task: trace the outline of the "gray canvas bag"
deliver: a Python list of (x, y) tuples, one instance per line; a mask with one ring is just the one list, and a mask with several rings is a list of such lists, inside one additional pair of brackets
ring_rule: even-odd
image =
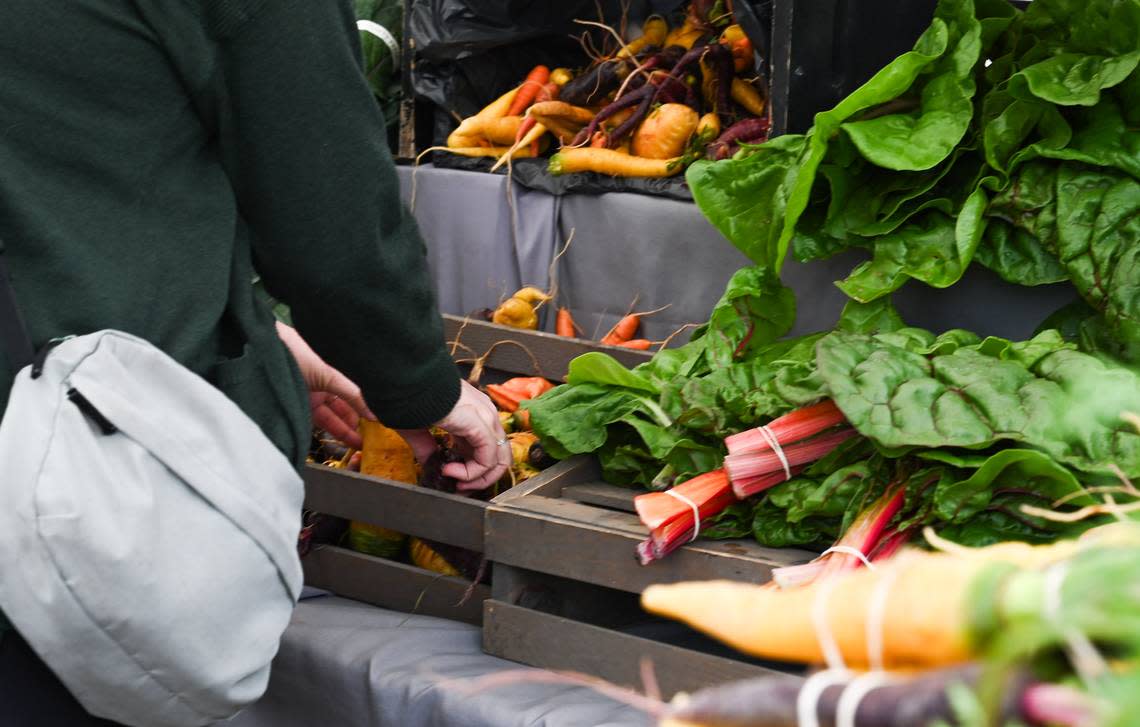
[(279, 642), (300, 592), (302, 578), (296, 547), (302, 500), (302, 482), (290, 463), (246, 415), (221, 392), (143, 339), (110, 329), (63, 340), (33, 356), (0, 251), (0, 336), (13, 367), (21, 366), (0, 426), (0, 608), (40, 657), (91, 714), (138, 727), (194, 727), (226, 718), (262, 695)]

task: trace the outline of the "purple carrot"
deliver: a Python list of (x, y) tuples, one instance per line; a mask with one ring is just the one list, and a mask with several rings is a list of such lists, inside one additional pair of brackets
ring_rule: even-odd
[(734, 61), (730, 50), (723, 45), (717, 43), (710, 46), (708, 52), (709, 64), (715, 76), (716, 93), (715, 110), (723, 126), (727, 127), (732, 117), (731, 86), (734, 75)]
[(769, 121), (767, 117), (755, 117), (740, 121), (726, 129), (715, 141), (708, 145), (706, 152), (706, 157), (711, 159), (718, 160), (726, 158), (737, 149), (740, 143), (758, 143), (767, 140), (769, 129)]
[(652, 106), (660, 91), (652, 82), (644, 88), (651, 93), (647, 93), (632, 114), (618, 126), (608, 135), (607, 144), (612, 149), (642, 121)]
[[(804, 679), (790, 675), (779, 675), (740, 681), (697, 691), (684, 703), (670, 708), (668, 716), (681, 721), (725, 727), (795, 727), (798, 723), (796, 711), (797, 698)], [(946, 691), (948, 686), (955, 683), (974, 685), (982, 671), (975, 665), (925, 673), (921, 676), (885, 685), (866, 694), (858, 706), (855, 716), (855, 727), (923, 727), (936, 721), (954, 719)], [(816, 703), (820, 727), (834, 727), (838, 702), (845, 686), (835, 685), (825, 689)], [(1010, 682), (1002, 708), (1002, 716), (1007, 719), (1021, 718), (1019, 701), (1029, 684), (1024, 676)]]
[(578, 146), (587, 142), (593, 135), (603, 121), (624, 109), (641, 104), (647, 98), (652, 99), (656, 92), (657, 88), (651, 84), (647, 84), (635, 91), (628, 93), (605, 107), (576, 135), (572, 142), (571, 146)]
[(586, 106), (599, 101), (620, 85), (621, 79), (618, 72), (624, 61), (618, 60), (606, 60), (598, 64), (592, 69), (574, 78), (563, 86), (559, 94), (559, 99), (574, 105)]

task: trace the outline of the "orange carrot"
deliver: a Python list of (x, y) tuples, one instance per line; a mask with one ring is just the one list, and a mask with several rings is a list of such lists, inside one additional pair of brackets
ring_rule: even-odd
[(516, 377), (499, 384), (489, 384), (484, 387), (488, 395), (501, 410), (509, 412), (515, 412), (520, 402), (529, 399), (534, 398), (553, 388), (554, 384), (541, 377)]
[[(534, 102), (536, 104), (550, 102), (556, 100), (560, 91), (560, 86), (552, 82), (547, 82), (540, 88)], [(528, 114), (524, 119), (517, 132), (515, 142), (519, 142), (534, 127), (538, 120), (534, 115)], [(535, 156), (537, 156), (537, 151), (531, 149)], [(537, 141), (532, 143), (537, 145)]]
[(521, 115), (531, 104), (535, 99), (539, 91), (549, 79), (550, 73), (549, 69), (543, 65), (537, 65), (529, 73), (515, 96), (509, 109), (507, 115)]
[(556, 321), (556, 334), (560, 336), (569, 337), (575, 337), (576, 334), (575, 329), (576, 327), (569, 308), (560, 307), (557, 312)]
[(647, 350), (652, 346), (652, 342), (647, 339), (632, 339), (627, 341), (622, 342), (615, 344), (618, 346), (636, 350)]
[(618, 345), (632, 340), (638, 329), (640, 322), (641, 313), (632, 313), (625, 316), (601, 339), (601, 343), (608, 345)]

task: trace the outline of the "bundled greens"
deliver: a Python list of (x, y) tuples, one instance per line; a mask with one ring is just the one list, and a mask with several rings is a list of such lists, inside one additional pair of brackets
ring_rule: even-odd
[[(1010, 544), (940, 553), (909, 553), (875, 570), (848, 574), (828, 583), (788, 590), (732, 581), (709, 581), (650, 586), (641, 599), (648, 611), (678, 619), (754, 657), (812, 663), (827, 660), (834, 680), (816, 706), (824, 724), (842, 723), (840, 693), (858, 690), (857, 680), (890, 676), (871, 687), (858, 709), (848, 712), (849, 725), (1065, 725), (1076, 727), (1131, 725), (1136, 722), (1140, 620), (1140, 525), (1117, 523), (1090, 531), (1083, 538), (1038, 547)], [(672, 704), (666, 713), (680, 723), (708, 725), (797, 725), (797, 699), (808, 684), (778, 675), (703, 690)], [(831, 636), (832, 654), (824, 650), (824, 625)], [(872, 668), (864, 678), (844, 670)]]
[(871, 257), (837, 285), (850, 297), (863, 303), (885, 296), (912, 278), (937, 288), (955, 284), (973, 260), (991, 268), (1008, 281), (1028, 286), (1069, 280), (1087, 303), (1086, 337), (1111, 341), (1108, 352), (1134, 361), (1140, 359), (1140, 157), (1140, 4), (1133, 0), (1037, 0), (1023, 13), (1001, 0), (941, 0), (930, 27), (913, 46), (831, 110), (817, 114), (807, 134), (780, 137), (726, 162), (694, 164), (687, 176), (698, 205), (717, 228), (757, 264), (778, 272), (789, 250), (800, 260), (823, 258), (849, 248), (865, 248)]
[[(977, 545), (1011, 539), (1044, 542), (1089, 526), (1056, 512), (1099, 506), (1095, 492), (1120, 491), (1120, 479), (1140, 477), (1140, 433), (1125, 417), (1140, 412), (1140, 375), (1129, 368), (1140, 356), (1140, 0), (1037, 0), (1023, 13), (1002, 0), (940, 0), (932, 24), (913, 47), (832, 109), (816, 115), (812, 130), (747, 148), (734, 159), (694, 164), (687, 176), (703, 213), (756, 264), (736, 273), (706, 323), (686, 346), (662, 351), (632, 372), (597, 352), (573, 361), (567, 383), (529, 404), (535, 429), (554, 456), (595, 453), (609, 481), (660, 491), (722, 467), (739, 503), (717, 487), (703, 486), (701, 533), (707, 537), (752, 537), (769, 546), (840, 544), (871, 558), (887, 555), (929, 523), (956, 541)], [(1072, 283), (1082, 300), (1050, 317), (1031, 340), (1012, 341), (954, 329), (938, 334), (906, 326), (890, 303), (890, 294), (912, 278), (935, 287), (952, 286), (975, 260), (1016, 284)], [(854, 246), (870, 256), (837, 285), (851, 298), (834, 330), (783, 340), (795, 317), (795, 298), (778, 277), (788, 251), (802, 261), (823, 258)], [(832, 402), (842, 414), (842, 428), (794, 444), (795, 463), (764, 424), (821, 402)], [(697, 526), (658, 510), (650, 541), (658, 558)], [(760, 448), (726, 457), (726, 443), (743, 437)]]

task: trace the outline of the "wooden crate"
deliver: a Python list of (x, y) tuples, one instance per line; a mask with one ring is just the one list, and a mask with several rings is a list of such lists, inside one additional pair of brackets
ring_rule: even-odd
[(564, 381), (570, 361), (582, 354), (593, 351), (607, 353), (626, 366), (632, 367), (649, 360), (653, 356), (651, 352), (606, 345), (583, 339), (564, 337), (545, 332), (517, 329), (463, 317), (443, 315), (446, 340), (453, 345), (453, 354), (457, 360), (466, 361), (489, 354), (484, 364), (486, 368), (523, 375), (542, 376), (554, 381)]
[[(635, 557), (635, 547), (648, 533), (633, 513), (632, 500), (637, 492), (602, 483), (598, 463), (590, 456), (564, 461), (525, 483), (526, 488), (492, 502), (485, 514), (485, 553), (495, 566), (491, 599), (484, 604), (484, 651), (537, 667), (580, 671), (626, 685), (638, 685), (642, 658), (654, 663), (665, 696), (718, 683), (793, 668), (751, 661), (677, 626), (654, 620), (640, 611), (637, 594), (650, 584), (721, 578), (749, 582), (768, 582), (773, 568), (807, 562), (816, 554), (801, 550), (765, 548), (751, 541), (699, 541), (685, 546), (659, 562), (642, 567)], [(645, 635), (669, 631), (683, 646)]]
[[(352, 520), (357, 520), (410, 535), (482, 552), (484, 548), (484, 513), (490, 503), (322, 465), (308, 465), (303, 473), (306, 490), (305, 509)], [(408, 564), (363, 554), (339, 546), (323, 544), (315, 546), (302, 560), (307, 584), (389, 609), (481, 623), (484, 600), (490, 596), (490, 588), (458, 577), (448, 577)], [(607, 350), (629, 366), (650, 358), (647, 352), (604, 346), (585, 341), (445, 316), (447, 341), (460, 341), (465, 348), (455, 347), (455, 358), (460, 361), (490, 353), (484, 364), (488, 381), (515, 375), (543, 375), (558, 381), (564, 378), (570, 359), (591, 350)], [(499, 497), (508, 499), (516, 491), (512, 489)], [(518, 344), (535, 354), (534, 361)], [(498, 341), (516, 342), (495, 347)]]
[[(486, 502), (385, 479), (318, 465), (307, 465), (303, 474), (306, 488), (305, 508), (326, 514), (376, 525), (410, 535), (479, 551), (483, 551), (483, 524)], [(442, 617), (479, 624), (482, 616), (482, 601), (490, 595), (489, 587), (462, 578), (445, 576), (408, 564), (356, 552), (340, 546), (323, 544), (315, 546), (302, 560), (306, 584), (389, 609)]]

